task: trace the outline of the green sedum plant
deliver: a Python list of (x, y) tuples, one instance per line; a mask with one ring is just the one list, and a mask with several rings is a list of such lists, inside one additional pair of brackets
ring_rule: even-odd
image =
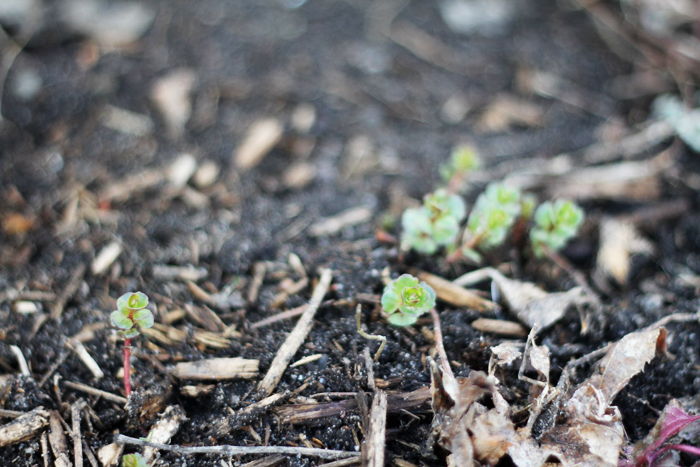
[(381, 299), (381, 304), (384, 311), (389, 314), (388, 320), (390, 324), (397, 326), (406, 326), (414, 324), (418, 319), (419, 316), (429, 311), (435, 306), (436, 295), (434, 290), (427, 284), (408, 274), (404, 274), (390, 282), (384, 289)]
[(535, 225), (530, 232), (530, 237), (535, 255), (539, 258), (545, 255), (545, 247), (553, 251), (557, 251), (563, 248), (569, 240), (575, 236), (584, 219), (584, 212), (578, 205), (569, 200), (564, 200), (560, 199), (553, 203), (548, 201), (541, 204), (536, 210), (534, 214)]
[(440, 176), (448, 183), (453, 184), (464, 179), (467, 173), (480, 167), (481, 163), (478, 153), (472, 147), (465, 145), (461, 145), (453, 148), (449, 161), (439, 165)]
[(149, 467), (149, 465), (145, 458), (139, 453), (132, 454), (127, 454), (122, 457), (122, 467)]
[(127, 397), (131, 394), (130, 369), (130, 359), (131, 339), (140, 334), (140, 329), (153, 327), (154, 322), (154, 318), (152, 313), (146, 308), (148, 304), (148, 297), (141, 292), (123, 294), (117, 301), (117, 309), (110, 314), (112, 324), (120, 329), (117, 334), (125, 340), (123, 353), (124, 361), (123, 365), (124, 371), (124, 386)]
[(459, 196), (450, 193), (442, 187), (424, 198), (424, 204), (419, 208), (410, 208), (405, 210), (402, 216), (402, 244), (408, 249), (413, 249), (418, 252), (428, 254), (434, 254), (439, 247), (453, 243), (459, 234), (460, 223), (465, 216), (466, 210), (465, 204)]
[(465, 257), (477, 263), (481, 261), (481, 256), (476, 250), (488, 250), (502, 244), (508, 236), (511, 228), (522, 212), (521, 195), (519, 190), (508, 186), (502, 183), (489, 184), (485, 191), (477, 199), (468, 220), (465, 235), (465, 241), (460, 249), (460, 253)]

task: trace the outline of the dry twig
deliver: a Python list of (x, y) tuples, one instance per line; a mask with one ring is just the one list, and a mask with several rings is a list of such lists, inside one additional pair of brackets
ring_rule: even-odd
[(329, 269), (323, 269), (320, 279), (305, 310), (294, 329), (287, 338), (278, 351), (276, 356), (263, 380), (258, 384), (258, 390), (266, 396), (269, 396), (276, 387), (292, 358), (308, 334), (313, 323), (313, 318), (318, 308), (330, 285), (332, 278), (332, 271)]

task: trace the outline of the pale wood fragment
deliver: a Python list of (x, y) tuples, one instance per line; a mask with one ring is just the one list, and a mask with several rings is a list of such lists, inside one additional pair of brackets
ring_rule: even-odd
[(44, 467), (49, 467), (49, 461), (50, 463), (49, 457), (49, 453), (48, 436), (46, 431), (44, 431), (41, 436), (40, 442), (42, 449), (42, 456), (44, 463)]
[(0, 427), (0, 447), (4, 447), (15, 443), (27, 440), (36, 435), (49, 423), (50, 413), (42, 407), (39, 407), (19, 417), (10, 423)]
[(268, 118), (256, 121), (249, 129), (243, 142), (235, 153), (234, 160), (236, 167), (242, 171), (246, 171), (256, 166), (271, 149), (278, 144), (282, 137), (284, 128), (282, 122), (274, 118)]
[(121, 456), (124, 449), (124, 445), (122, 444), (111, 443), (99, 449), (97, 455), (101, 463), (105, 467), (112, 467), (116, 466)]
[(66, 341), (66, 346), (74, 350), (80, 359), (90, 371), (96, 379), (100, 379), (104, 377), (104, 374), (99, 366), (81, 342), (75, 339), (70, 339)]
[(262, 381), (258, 384), (258, 390), (266, 396), (270, 395), (277, 385), (292, 358), (308, 334), (313, 323), (313, 318), (318, 308), (330, 285), (332, 278), (332, 271), (329, 269), (324, 269), (321, 273), (319, 281), (305, 310), (294, 329), (289, 335), (278, 351), (267, 373)]
[(69, 455), (68, 445), (60, 417), (57, 411), (51, 411), (49, 421), (50, 425), (49, 438), (50, 445), (55, 458), (55, 467), (72, 467)]
[[(150, 431), (147, 438), (154, 443), (159, 443), (168, 444), (173, 436), (177, 433), (181, 424), (186, 418), (184, 410), (178, 405), (171, 405), (166, 408), (160, 420), (156, 422)], [(148, 465), (155, 459), (156, 450), (152, 447), (144, 447), (142, 454)]]
[(26, 376), (31, 376), (26, 360), (20, 348), (14, 345), (10, 345), (10, 349), (15, 356), (18, 362), (18, 366), (20, 367), (20, 371), (21, 375)]
[(173, 376), (183, 379), (196, 380), (217, 380), (240, 379), (252, 379), (257, 377), (259, 361), (257, 360), (238, 358), (216, 358), (192, 362), (182, 362), (177, 364), (172, 372)]
[(308, 232), (313, 236), (323, 236), (336, 234), (342, 230), (342, 229), (367, 222), (372, 218), (373, 210), (367, 207), (361, 206), (348, 209), (337, 214), (337, 215), (323, 219), (311, 226)]
[(385, 454), (386, 426), (386, 417), (388, 404), (387, 399), (387, 395), (382, 391), (377, 391), (374, 396), (370, 413), (369, 428), (368, 438), (366, 444), (366, 448), (362, 453), (365, 458), (363, 463), (369, 467), (383, 467)]
[(251, 304), (256, 302), (260, 288), (262, 285), (266, 272), (267, 268), (264, 262), (260, 261), (255, 263), (253, 269), (253, 275), (251, 283), (249, 288), (247, 297), (247, 301)]
[(529, 332), (519, 323), (507, 321), (482, 318), (480, 318), (471, 323), (472, 327), (482, 332), (494, 333), (500, 335), (516, 337), (525, 337)]
[(479, 311), (488, 311), (494, 309), (494, 303), (481, 297), (474, 292), (457, 285), (443, 278), (423, 271), (419, 271), (416, 276), (422, 281), (424, 281), (434, 289), (438, 298), (455, 306), (473, 308)]
[(121, 243), (116, 241), (113, 241), (102, 249), (94, 259), (91, 265), (91, 270), (94, 275), (100, 275), (106, 271), (114, 262), (119, 256), (123, 250)]

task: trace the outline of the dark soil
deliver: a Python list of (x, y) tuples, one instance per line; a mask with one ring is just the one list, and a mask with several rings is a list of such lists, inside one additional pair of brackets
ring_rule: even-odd
[[(18, 375), (17, 361), (9, 346), (18, 345), (28, 362), (32, 376), (11, 378), (0, 400), (3, 409), (25, 411), (40, 406), (65, 412), (78, 397), (88, 400), (97, 417), (82, 434), (94, 451), (111, 442), (114, 432), (143, 437), (150, 422), (130, 426), (120, 406), (65, 387), (63, 381), (79, 382), (120, 395), (121, 344), (109, 327), (101, 328), (84, 345), (106, 375), (97, 381), (65, 341), (89, 325), (108, 322), (118, 296), (138, 289), (148, 294), (158, 317), (191, 304), (203, 306), (183, 281), (164, 278), (152, 272), (158, 265), (193, 266), (207, 271), (199, 286), (212, 293), (230, 286), (240, 301), (232, 307), (214, 308), (225, 324), (242, 333), (225, 348), (210, 348), (193, 339), (198, 324), (187, 316), (172, 325), (188, 333), (184, 342), (170, 345), (135, 338), (134, 385), (138, 390), (172, 384), (164, 369), (177, 362), (216, 357), (258, 358), (263, 375), (296, 320), (286, 320), (255, 330), (250, 324), (308, 302), (313, 284), (272, 308), (283, 278), (301, 279), (287, 264), (290, 253), (298, 255), (312, 281), (322, 266), (334, 270), (333, 285), (315, 318), (313, 329), (294, 359), (322, 353), (321, 360), (287, 370), (276, 392), (292, 391), (309, 382), (308, 387), (294, 396), (299, 401), (316, 393), (368, 391), (362, 351), (370, 343), (356, 335), (354, 300), (382, 293), (382, 273), (387, 267), (393, 278), (415, 266), (451, 279), (472, 268), (410, 253), (400, 254), (396, 244), (378, 242), (374, 230), (388, 225), (388, 232), (398, 236), (398, 217), (407, 197), (419, 199), (440, 183), (438, 168), (455, 144), (468, 141), (478, 147), (487, 168), (573, 151), (598, 141), (597, 131), (607, 119), (534, 94), (529, 100), (547, 109), (541, 126), (514, 126), (508, 131), (485, 133), (474, 130), (480, 111), (500, 92), (517, 93), (516, 72), (525, 66), (545, 70), (603, 96), (611, 79), (631, 71), (631, 66), (611, 53), (584, 12), (562, 9), (555, 1), (519, 2), (515, 19), (504, 35), (465, 37), (449, 31), (433, 2), (410, 1), (397, 16), (466, 56), (474, 72), (459, 74), (423, 60), (395, 42), (368, 34), (370, 0), (310, 0), (294, 10), (280, 1), (148, 1), (157, 13), (153, 26), (131, 49), (104, 53), (90, 67), (82, 65), (90, 39), (70, 34), (49, 20), (15, 60), (4, 94), (0, 176), (0, 211), (5, 229), (0, 233), (0, 363), (5, 373)], [(604, 295), (604, 314), (593, 317), (591, 331), (583, 335), (576, 312), (541, 334), (539, 341), (552, 349), (554, 383), (565, 363), (675, 312), (695, 312), (698, 308), (697, 290), (676, 278), (680, 272), (700, 274), (700, 217), (695, 211), (698, 195), (677, 177), (664, 178), (660, 201), (686, 199), (693, 208), (679, 219), (647, 226), (643, 233), (658, 246), (653, 259), (635, 261), (629, 284)], [(646, 436), (667, 401), (700, 393), (699, 323), (669, 324), (669, 355), (655, 361), (616, 398), (631, 442)], [(209, 202), (196, 208), (160, 184), (124, 199), (98, 205), (67, 232), (57, 233), (71, 197), (80, 189), (87, 200), (118, 179), (137, 177), (142, 171), (165, 168), (183, 152), (194, 154), (199, 164), (213, 160), (222, 170), (215, 184), (201, 190)], [(179, 392), (187, 382), (174, 381), (172, 402), (182, 405), (188, 418), (171, 442), (180, 445), (257, 444), (248, 429), (213, 438), (210, 427), (219, 420), (255, 400), (256, 381), (219, 382), (210, 394), (194, 399)], [(425, 360), (433, 345), (420, 330), (433, 327), (427, 319), (410, 329), (391, 328), (370, 301), (363, 300), (363, 318), (370, 332), (388, 336), (388, 345), (373, 371), (395, 391), (411, 391), (430, 383)], [(280, 424), (271, 411), (251, 420), (250, 427), (273, 446), (301, 445), (300, 436), (328, 448), (354, 451), (363, 436), (358, 412), (293, 426)], [(487, 369), (491, 348), (505, 339), (473, 329), (469, 324), (483, 314), (439, 304), (447, 352), (457, 375)], [(171, 138), (149, 98), (154, 81), (180, 66), (193, 69), (198, 77), (192, 93), (194, 113), (181, 137)], [(424, 448), (432, 416), (425, 411), (389, 417), (388, 463), (396, 456), (418, 465), (445, 465), (443, 454), (427, 455)], [(254, 120), (271, 115), (286, 123), (284, 139), (253, 170), (243, 173), (235, 168), (231, 155)], [(516, 278), (533, 281), (551, 290), (569, 290), (575, 282), (561, 271), (508, 251), (489, 261), (513, 261)], [(41, 291), (60, 295), (79, 266), (88, 270), (58, 320), (46, 319), (57, 299), (39, 300), (36, 314), (16, 313), (14, 292)], [(157, 128), (145, 137), (119, 133), (99, 123), (107, 104), (151, 117)], [(372, 209), (372, 220), (318, 238), (310, 234), (309, 225), (357, 205)], [(307, 159), (316, 169), (316, 177), (305, 186), (290, 189), (281, 180), (298, 157), (292, 148), (306, 140), (316, 143)], [(0, 465), (26, 466), (43, 465), (39, 438), (0, 449)], [(598, 239), (591, 225), (563, 254), (585, 273), (592, 272)], [(476, 108), (461, 123), (445, 124), (439, 114), (444, 101), (460, 91)], [(609, 117), (635, 122), (643, 121), (650, 101), (610, 100)], [(37, 71), (43, 86), (36, 98), (23, 102), (12, 91), (13, 80), (25, 68)], [(583, 201), (590, 219), (644, 207), (644, 202)], [(89, 268), (98, 251), (118, 239), (124, 251), (104, 274), (94, 275)], [(302, 103), (314, 106), (317, 117), (307, 135), (289, 126), (291, 113)], [(352, 169), (347, 142), (364, 135), (373, 147), (373, 154)], [(506, 375), (507, 399), (514, 405), (526, 405), (529, 388), (513, 373)], [(220, 457), (162, 455), (168, 465), (220, 465)], [(265, 263), (268, 271), (256, 302), (244, 303), (257, 264)], [(698, 171), (690, 153), (676, 163), (690, 174)], [(315, 465), (316, 459), (291, 458), (286, 465)], [(485, 183), (478, 181), (467, 195), (472, 202)], [(9, 219), (29, 222), (14, 230)]]

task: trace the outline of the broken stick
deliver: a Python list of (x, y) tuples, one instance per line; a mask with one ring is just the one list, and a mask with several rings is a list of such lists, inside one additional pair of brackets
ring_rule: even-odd
[(313, 323), (313, 319), (316, 312), (331, 283), (332, 277), (332, 271), (329, 269), (322, 270), (320, 279), (305, 310), (294, 329), (289, 335), (278, 351), (267, 373), (262, 381), (258, 384), (258, 389), (263, 396), (268, 396), (273, 392), (294, 355), (308, 334)]
[(281, 446), (235, 446), (231, 445), (209, 446), (187, 446), (171, 445), (149, 442), (144, 440), (129, 437), (119, 434), (115, 434), (114, 438), (114, 442), (118, 444), (129, 444), (186, 454), (211, 454), (234, 455), (265, 454), (282, 454), (290, 456), (312, 456), (327, 459), (333, 459), (358, 456), (356, 452), (311, 448), (305, 448)]
[(48, 423), (50, 414), (47, 410), (42, 407), (38, 407), (33, 410), (19, 417), (10, 423), (0, 427), (0, 447), (4, 447), (19, 442), (24, 441), (38, 434)]
[(388, 404), (386, 394), (382, 391), (377, 391), (374, 396), (370, 413), (369, 428), (369, 433), (366, 445), (366, 450), (362, 453), (365, 458), (363, 463), (369, 467), (380, 467), (384, 466), (386, 431), (386, 417)]

